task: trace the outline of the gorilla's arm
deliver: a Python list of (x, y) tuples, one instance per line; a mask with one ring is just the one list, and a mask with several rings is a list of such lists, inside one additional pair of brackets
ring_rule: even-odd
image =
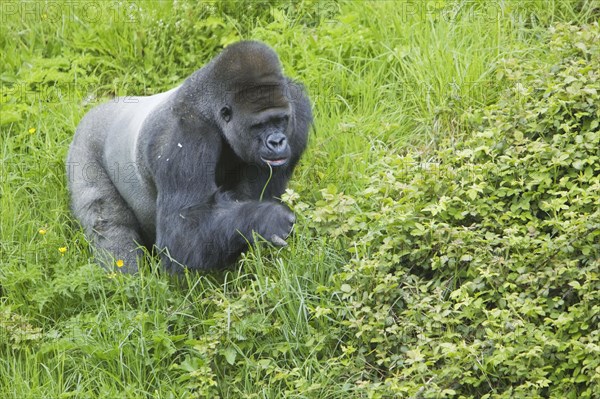
[(157, 245), (168, 250), (164, 257), (167, 269), (173, 272), (178, 271), (181, 264), (194, 269), (212, 269), (224, 266), (234, 261), (249, 243), (253, 243), (252, 231), (277, 243), (276, 235), (282, 242), (293, 226), (294, 216), (285, 206), (274, 202), (245, 201), (241, 202), (220, 199), (218, 192), (208, 202), (182, 208), (179, 213), (169, 209), (175, 197), (158, 198), (158, 230)]

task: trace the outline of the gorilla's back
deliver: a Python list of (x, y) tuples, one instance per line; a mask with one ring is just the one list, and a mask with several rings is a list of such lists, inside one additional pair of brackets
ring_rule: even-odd
[[(153, 113), (159, 105), (165, 102), (179, 87), (165, 92), (150, 96), (130, 97), (121, 97), (95, 107), (86, 114), (77, 129), (74, 143), (89, 143), (89, 150), (108, 173), (111, 180), (129, 207), (134, 213), (145, 234), (149, 237), (153, 237), (155, 233), (156, 197), (156, 190), (150, 174), (144, 167), (144, 162), (140, 161), (141, 152), (138, 146), (139, 140), (143, 125), (147, 117)], [(89, 136), (84, 139), (77, 137), (81, 135)]]
[[(156, 189), (150, 174), (145, 168), (145, 163), (140, 159), (141, 153), (138, 145), (144, 122), (148, 116), (152, 114), (156, 107), (165, 102), (178, 88), (147, 97), (131, 97), (122, 99), (127, 102), (114, 109), (115, 116), (107, 133), (104, 155), (104, 163), (109, 167), (118, 168), (119, 172), (113, 182), (123, 197), (135, 214), (142, 228), (147, 235), (154, 236), (155, 232), (156, 198)], [(116, 160), (123, 160), (118, 162), (119, 165), (108, 165), (107, 160)]]

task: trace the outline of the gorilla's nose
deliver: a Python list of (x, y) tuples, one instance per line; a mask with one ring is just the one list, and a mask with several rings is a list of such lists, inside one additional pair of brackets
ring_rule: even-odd
[(281, 153), (286, 149), (287, 145), (287, 139), (285, 135), (281, 133), (272, 133), (267, 137), (266, 142), (267, 148), (277, 154)]

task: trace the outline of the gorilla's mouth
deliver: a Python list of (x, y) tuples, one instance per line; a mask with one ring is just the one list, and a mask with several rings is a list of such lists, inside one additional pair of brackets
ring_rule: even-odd
[(288, 162), (288, 158), (270, 159), (268, 159), (261, 157), (261, 160), (273, 167), (274, 166), (280, 166), (284, 165)]

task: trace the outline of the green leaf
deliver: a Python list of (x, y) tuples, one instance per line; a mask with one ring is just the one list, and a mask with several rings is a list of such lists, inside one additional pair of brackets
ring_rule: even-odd
[(343, 284), (340, 286), (340, 290), (345, 293), (349, 293), (352, 292), (352, 287), (348, 284)]
[(237, 356), (237, 352), (235, 348), (231, 346), (227, 346), (222, 352), (222, 353), (226, 360), (229, 365), (234, 365)]

